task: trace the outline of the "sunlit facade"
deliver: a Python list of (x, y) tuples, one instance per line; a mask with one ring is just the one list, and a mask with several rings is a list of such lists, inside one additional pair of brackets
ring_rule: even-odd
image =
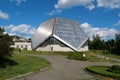
[(62, 18), (56, 17), (58, 18), (53, 18), (44, 22), (41, 24), (33, 35), (32, 40), (32, 48), (33, 50), (44, 51), (88, 51), (88, 49), (87, 42), (88, 38), (85, 34), (83, 30), (80, 28), (79, 23), (74, 20), (63, 18)]
[(16, 36), (14, 36), (13, 39), (14, 44), (13, 44), (10, 46), (16, 49), (25, 50), (32, 50), (31, 47), (31, 41), (25, 38), (20, 37)]

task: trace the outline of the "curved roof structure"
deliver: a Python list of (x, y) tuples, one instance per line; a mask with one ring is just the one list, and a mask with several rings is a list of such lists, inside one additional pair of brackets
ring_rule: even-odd
[(60, 41), (61, 42), (69, 47), (75, 51), (79, 51), (79, 50), (83, 44), (87, 41), (88, 37), (85, 34), (83, 30), (79, 27), (79, 23), (74, 20), (63, 18), (62, 18), (56, 17), (58, 18), (53, 18), (44, 22), (41, 24), (33, 35), (32, 40), (32, 48), (35, 49), (42, 44), (48, 39), (51, 37), (53, 37)]

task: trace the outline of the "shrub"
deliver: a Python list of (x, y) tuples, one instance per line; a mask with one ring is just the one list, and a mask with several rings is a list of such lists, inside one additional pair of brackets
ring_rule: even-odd
[(101, 75), (106, 77), (110, 77), (115, 78), (115, 79), (120, 80), (120, 74), (116, 73), (114, 73), (107, 70), (112, 67), (106, 66), (88, 66), (87, 68), (86, 66), (86, 70), (87, 70), (93, 73)]
[(120, 66), (118, 65), (114, 65), (108, 69), (107, 70), (107, 71), (115, 73), (120, 73)]
[(120, 66), (118, 65), (113, 65), (111, 68), (111, 69), (120, 70)]
[(0, 57), (0, 68), (4, 68), (8, 66), (14, 66), (18, 64), (17, 62), (11, 59), (4, 57)]

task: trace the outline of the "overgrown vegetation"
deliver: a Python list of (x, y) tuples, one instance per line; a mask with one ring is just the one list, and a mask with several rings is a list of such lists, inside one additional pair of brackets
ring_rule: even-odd
[(0, 68), (0, 80), (3, 80), (14, 77), (18, 75), (23, 74), (30, 72), (34, 72), (46, 67), (49, 67), (50, 65), (50, 63), (46, 60), (42, 58), (38, 57), (26, 56), (27, 55), (18, 54), (14, 54), (13, 56), (8, 59), (11, 59), (17, 62), (19, 64), (15, 66), (8, 66), (5, 68)]
[(108, 50), (109, 52), (110, 53), (120, 55), (120, 33), (115, 35), (115, 39), (107, 40), (108, 41), (101, 40), (99, 36), (98, 35), (94, 36), (93, 35), (93, 40), (91, 41), (92, 40), (88, 40), (88, 44), (90, 49), (93, 50)]
[[(93, 73), (101, 75), (106, 77), (110, 77), (115, 79), (120, 80), (120, 74), (109, 71), (107, 70), (112, 68), (110, 66), (89, 66), (85, 68), (87, 69), (85, 70), (87, 70)], [(114, 69), (112, 69), (112, 70), (113, 70)]]

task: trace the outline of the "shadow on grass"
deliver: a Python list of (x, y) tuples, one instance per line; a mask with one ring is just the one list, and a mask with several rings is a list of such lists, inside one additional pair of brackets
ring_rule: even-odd
[(4, 68), (8, 66), (14, 66), (19, 64), (15, 61), (9, 58), (4, 57), (0, 57), (0, 68)]

